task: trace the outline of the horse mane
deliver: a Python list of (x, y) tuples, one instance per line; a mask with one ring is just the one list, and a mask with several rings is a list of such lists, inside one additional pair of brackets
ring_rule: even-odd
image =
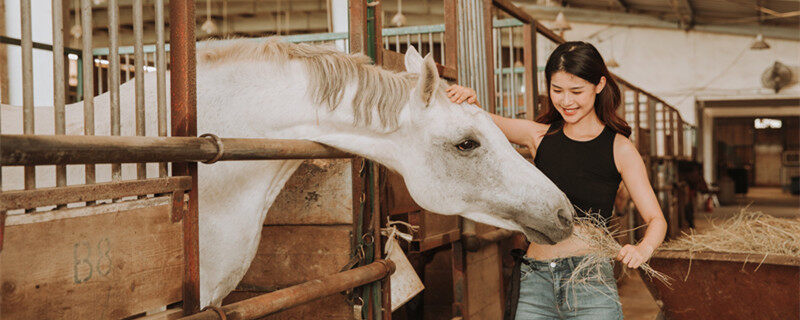
[(271, 37), (265, 42), (259, 42), (246, 39), (207, 41), (197, 49), (197, 64), (209, 66), (239, 61), (270, 61), (283, 64), (291, 59), (304, 62), (310, 82), (308, 93), (318, 105), (327, 105), (331, 112), (342, 102), (346, 86), (353, 81), (356, 85), (355, 94), (352, 102), (355, 125), (370, 126), (373, 122), (373, 110), (377, 110), (380, 123), (383, 129), (394, 130), (398, 127), (398, 117), (409, 98), (412, 87), (418, 79), (419, 75), (402, 72), (398, 73), (386, 70), (371, 64), (371, 59), (362, 54), (347, 54), (338, 50), (333, 46), (302, 43), (292, 43), (281, 41), (279, 37)]

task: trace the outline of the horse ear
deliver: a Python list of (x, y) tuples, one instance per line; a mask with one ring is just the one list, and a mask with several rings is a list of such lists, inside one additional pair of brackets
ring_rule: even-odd
[(429, 53), (422, 62), (421, 68), (422, 68), (417, 89), (420, 94), (420, 99), (424, 102), (426, 106), (429, 105), (434, 94), (439, 85), (439, 75), (435, 63), (431, 54)]
[(423, 58), (418, 52), (413, 45), (409, 46), (405, 55), (405, 63), (406, 71), (410, 73), (420, 73), (422, 69)]

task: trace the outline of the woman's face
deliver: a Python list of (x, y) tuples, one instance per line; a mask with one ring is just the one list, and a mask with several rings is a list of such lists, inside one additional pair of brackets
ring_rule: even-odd
[(606, 81), (605, 77), (601, 77), (599, 84), (595, 85), (575, 75), (562, 71), (558, 71), (551, 76), (550, 91), (550, 97), (556, 109), (561, 115), (566, 123), (576, 123), (589, 114), (594, 112), (594, 104), (597, 94), (601, 92), (604, 86)]

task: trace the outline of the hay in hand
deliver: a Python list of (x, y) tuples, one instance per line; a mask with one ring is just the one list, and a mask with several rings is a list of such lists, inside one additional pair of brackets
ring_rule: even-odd
[(784, 255), (796, 257), (800, 257), (800, 218), (793, 219), (779, 218), (742, 208), (734, 217), (719, 224), (710, 221), (712, 226), (710, 230), (701, 234), (688, 233), (677, 239), (666, 243), (658, 249), (662, 250), (689, 251), (689, 252), (706, 251), (766, 255)]
[[(623, 247), (615, 240), (615, 237), (633, 230), (621, 230), (618, 228), (613, 229), (606, 227), (603, 222), (603, 218), (594, 213), (588, 212), (585, 217), (576, 217), (574, 222), (575, 226), (574, 236), (588, 244), (592, 251), (585, 255), (584, 259), (576, 266), (566, 284), (570, 285), (583, 284), (590, 281), (599, 281), (603, 283), (607, 286), (613, 285), (605, 282), (600, 273), (601, 263), (614, 259)], [(649, 277), (658, 279), (669, 286), (671, 279), (662, 273), (655, 270), (645, 262), (639, 266)], [(608, 225), (615, 225), (611, 223)]]

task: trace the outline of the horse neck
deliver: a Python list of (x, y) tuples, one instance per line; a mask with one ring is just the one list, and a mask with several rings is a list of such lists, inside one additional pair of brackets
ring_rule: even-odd
[[(284, 139), (301, 139), (315, 141), (361, 156), (373, 159), (391, 167), (395, 166), (397, 131), (387, 133), (381, 128), (354, 125), (354, 115), (352, 103), (355, 92), (355, 81), (347, 86), (341, 103), (334, 108), (316, 103), (309, 94), (309, 79), (304, 65), (296, 61), (291, 61), (287, 64), (277, 65), (270, 63), (254, 64), (235, 64), (228, 68), (215, 68), (198, 79), (198, 103), (209, 101), (223, 103), (211, 103), (202, 109), (210, 109), (204, 115), (213, 117), (210, 122), (225, 121), (230, 134), (224, 132), (219, 136), (250, 137)], [(221, 87), (219, 79), (225, 79)], [(236, 127), (231, 127), (230, 123), (237, 123)], [(378, 119), (377, 114), (373, 114), (373, 119)], [(237, 115), (238, 112), (247, 116)]]

